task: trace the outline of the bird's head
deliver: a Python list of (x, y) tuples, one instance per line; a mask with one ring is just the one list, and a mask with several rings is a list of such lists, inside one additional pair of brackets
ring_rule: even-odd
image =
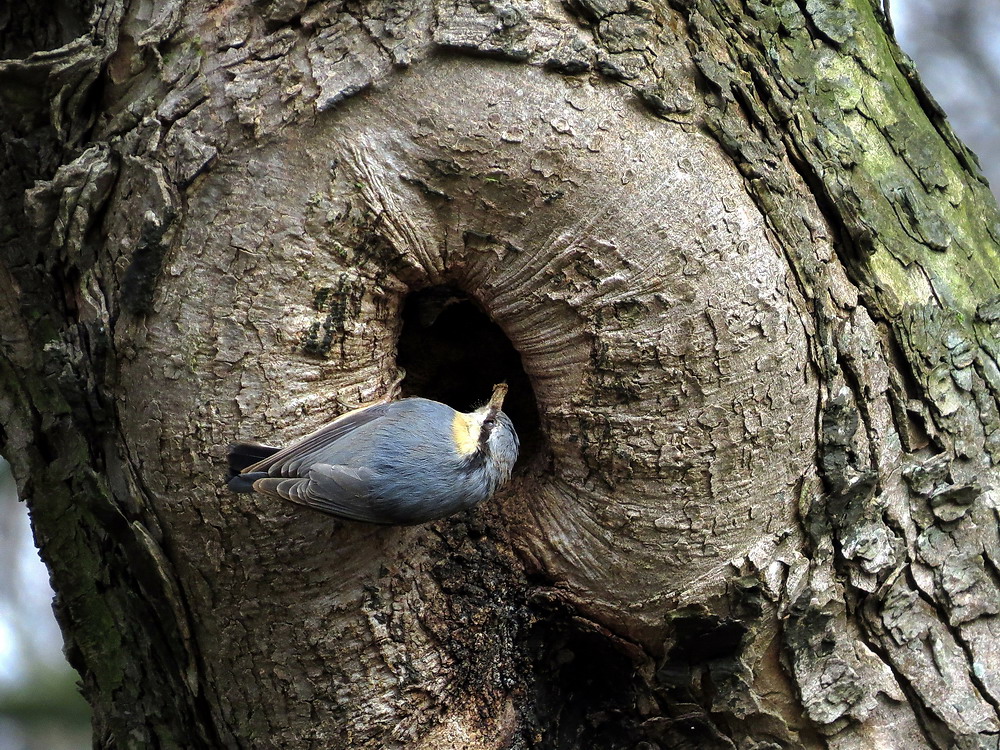
[(457, 415), (453, 427), (453, 436), (459, 453), (471, 457), (482, 457), (497, 472), (500, 485), (508, 479), (518, 454), (519, 442), (515, 429), (509, 417), (501, 410), (508, 388), (507, 383), (501, 383), (495, 386), (490, 400), (483, 406), (470, 413)]

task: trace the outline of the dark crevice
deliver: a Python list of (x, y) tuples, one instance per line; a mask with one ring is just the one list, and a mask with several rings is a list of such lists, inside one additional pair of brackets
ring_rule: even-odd
[[(886, 581), (877, 599), (866, 597), (860, 605), (861, 616), (859, 620), (861, 625), (862, 641), (891, 672), (897, 686), (902, 692), (908, 705), (912, 710), (917, 725), (931, 747), (947, 747), (953, 738), (950, 728), (927, 707), (920, 694), (898, 663), (883, 645), (888, 635), (883, 620), (885, 600), (892, 583)], [(907, 587), (923, 599), (923, 595), (913, 578), (911, 571), (907, 570), (902, 572), (907, 582)]]
[(4, 3), (6, 7), (0, 8), (0, 59), (16, 59), (25, 58), (34, 53), (58, 48), (85, 34), (87, 30), (87, 19), (91, 12), (91, 4), (85, 0), (37, 0), (31, 3)]
[(407, 297), (402, 314), (403, 325), (398, 343), (397, 363), (406, 372), (400, 388), (403, 396), (419, 396), (439, 401), (461, 411), (470, 411), (487, 402), (495, 383), (506, 382), (510, 388), (502, 409), (511, 418), (521, 442), (520, 457), (515, 471), (526, 468), (529, 458), (540, 456), (542, 445), (537, 404), (533, 390), (518, 353), (503, 331), (471, 297), (456, 287), (441, 285), (413, 292)]
[(525, 720), (531, 746), (540, 750), (568, 750), (578, 748), (608, 750), (641, 747), (648, 734), (642, 726), (656, 704), (634, 663), (611, 639), (582, 625), (568, 613), (550, 613), (528, 630), (523, 647), (530, 662), (529, 695)]
[[(586, 747), (596, 750), (672, 750), (689, 749), (711, 750), (741, 746), (746, 716), (737, 717), (724, 708), (746, 691), (749, 672), (742, 662), (748, 625), (740, 620), (691, 611), (679, 613), (669, 623), (663, 658), (655, 662), (649, 654), (580, 617), (568, 604), (549, 601), (534, 603), (532, 623), (524, 632), (522, 646), (529, 668), (524, 729), (532, 739), (524, 745), (539, 750), (567, 750)], [(741, 607), (753, 618), (756, 606), (744, 601)]]

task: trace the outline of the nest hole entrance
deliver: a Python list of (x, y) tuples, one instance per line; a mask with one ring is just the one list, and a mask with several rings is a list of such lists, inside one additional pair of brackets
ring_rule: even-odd
[(406, 371), (401, 386), (402, 396), (419, 396), (439, 401), (464, 412), (473, 410), (488, 401), (495, 384), (505, 381), (510, 387), (502, 408), (512, 421), (520, 439), (520, 453), (515, 472), (523, 471), (531, 457), (538, 456), (541, 440), (537, 401), (519, 354), (503, 331), (471, 297), (460, 290), (449, 286), (435, 286), (409, 293), (403, 305), (402, 324), (397, 350), (397, 364)]

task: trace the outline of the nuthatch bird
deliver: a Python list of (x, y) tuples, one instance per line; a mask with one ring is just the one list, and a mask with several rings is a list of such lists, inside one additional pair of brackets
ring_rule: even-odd
[(228, 487), (237, 493), (257, 492), (282, 498), (346, 519), (383, 524), (417, 524), (439, 519), (489, 499), (509, 478), (518, 454), (519, 441), (510, 418), (500, 410), (508, 387), (504, 382), (494, 387), (489, 403), (469, 413), (461, 413), (442, 403), (418, 397), (373, 404), (349, 412), (284, 449), (244, 443), (231, 446), (229, 457), (231, 476)]

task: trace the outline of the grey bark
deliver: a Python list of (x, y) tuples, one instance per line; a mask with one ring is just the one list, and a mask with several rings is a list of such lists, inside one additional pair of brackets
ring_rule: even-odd
[[(561, 748), (996, 747), (999, 732), (997, 552), (997, 208), (975, 167), (867, 2), (617, 2), (357, 3), (279, 1), (103, 4), (8, 11), (2, 64), (5, 235), (0, 280), (0, 453), (10, 459), (52, 575), (70, 660), (81, 673), (99, 747)], [(234, 440), (289, 441), (364, 400), (403, 393), (482, 399), (505, 376), (527, 454), (508, 490), (477, 511), (423, 527), (383, 529), (347, 523), (223, 488), (225, 445)]]

